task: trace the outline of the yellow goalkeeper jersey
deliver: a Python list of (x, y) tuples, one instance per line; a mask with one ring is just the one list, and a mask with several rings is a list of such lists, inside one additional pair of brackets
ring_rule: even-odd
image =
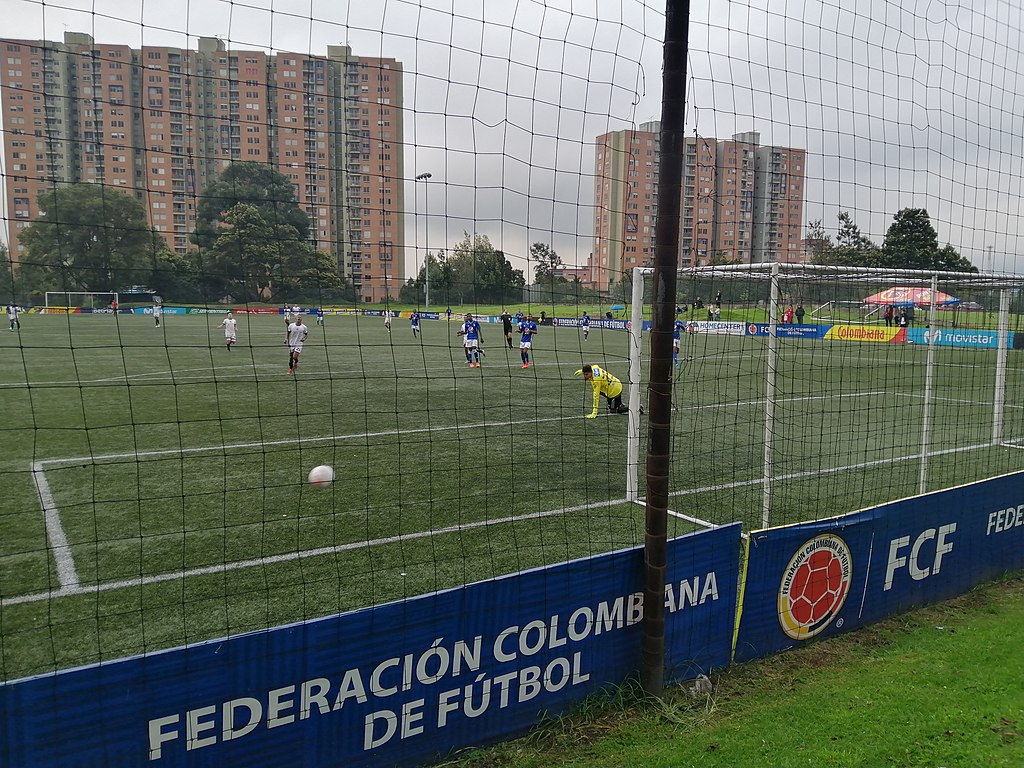
[(592, 371), (593, 377), (590, 382), (593, 390), (593, 404), (592, 415), (597, 413), (600, 400), (602, 394), (609, 398), (615, 397), (621, 394), (622, 390), (622, 385), (619, 379), (604, 369), (596, 365), (592, 365)]

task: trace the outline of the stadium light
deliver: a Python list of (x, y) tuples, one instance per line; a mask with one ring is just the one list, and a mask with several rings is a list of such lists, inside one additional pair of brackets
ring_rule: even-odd
[(431, 172), (424, 172), (415, 177), (415, 181), (425, 181), (425, 201), (424, 210), (426, 219), (425, 230), (425, 285), (424, 308), (429, 310), (429, 262), (430, 258), (429, 245), (429, 184), (426, 183), (432, 178)]

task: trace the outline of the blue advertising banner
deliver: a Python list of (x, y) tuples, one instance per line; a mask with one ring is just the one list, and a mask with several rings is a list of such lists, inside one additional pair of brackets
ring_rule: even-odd
[(743, 601), (734, 660), (744, 661), (788, 649), (811, 638), (848, 631), (902, 611), (946, 600), (1006, 571), (1024, 567), (1024, 473), (1017, 473), (895, 502), (848, 515), (815, 522), (759, 531), (751, 534)]
[[(831, 326), (783, 324), (781, 323), (776, 325), (777, 331), (776, 338), (814, 338), (823, 339)], [(770, 325), (766, 323), (748, 323), (745, 327), (745, 333), (749, 336), (768, 336)]]
[[(947, 346), (985, 348), (998, 349), (998, 335), (996, 331), (965, 329), (939, 329), (932, 333), (926, 328), (908, 328), (906, 335), (907, 343), (922, 344), (928, 344), (930, 340), (937, 345)], [(1013, 348), (1013, 333), (1008, 331), (1007, 348)]]
[[(317, 766), (416, 765), (463, 746), (482, 744), (510, 736), (610, 683), (620, 683), (640, 665), (643, 551), (632, 549), (549, 567), (361, 611), (0, 685), (0, 766), (43, 768), (75, 766)], [(740, 526), (736, 524), (671, 540), (665, 593), (668, 678), (684, 679), (729, 663), (737, 594)]]

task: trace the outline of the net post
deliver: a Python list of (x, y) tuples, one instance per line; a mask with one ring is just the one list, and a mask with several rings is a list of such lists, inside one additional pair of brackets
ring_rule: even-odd
[(627, 442), (626, 499), (631, 502), (639, 499), (639, 485), (638, 481), (640, 436), (640, 418), (641, 354), (643, 315), (643, 300), (646, 277), (640, 267), (634, 267), (632, 288), (631, 323), (629, 330), (629, 376)]
[(778, 263), (773, 263), (771, 267), (768, 315), (768, 329), (766, 377), (763, 466), (762, 527), (769, 527), (772, 499), (772, 481), (774, 470), (773, 442), (776, 394), (778, 308), (779, 296), (779, 280), (780, 268)]
[(998, 445), (1002, 442), (1006, 393), (1007, 357), (1007, 352), (1009, 333), (1009, 321), (1010, 293), (1008, 289), (1002, 287), (999, 296), (998, 338), (997, 348), (995, 382), (992, 436), (992, 445)]
[(932, 395), (935, 363), (935, 331), (937, 327), (937, 308), (938, 274), (932, 274), (930, 288), (931, 292), (928, 323), (926, 369), (924, 399), (922, 417), (922, 425), (918, 490), (919, 495), (925, 493), (927, 488), (929, 447), (932, 415)]

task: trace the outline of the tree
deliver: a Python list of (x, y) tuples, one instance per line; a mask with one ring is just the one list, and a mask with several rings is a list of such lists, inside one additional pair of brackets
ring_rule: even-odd
[(292, 225), (267, 220), (264, 212), (255, 205), (240, 203), (223, 215), (223, 229), (211, 247), (203, 253), (202, 280), (210, 296), (217, 299), (227, 296), (238, 302), (293, 300), (300, 298), (338, 298), (344, 290), (344, 283), (330, 257), (319, 252), (299, 237)]
[(808, 223), (805, 239), (806, 246), (809, 253), (811, 263), (816, 264), (820, 264), (827, 263), (823, 260), (831, 250), (833, 246), (831, 238), (826, 232), (823, 226), (821, 218)]
[(565, 278), (556, 273), (563, 265), (562, 259), (550, 245), (535, 241), (530, 248), (530, 261), (534, 266), (535, 282), (552, 285), (559, 279), (565, 282)]
[(882, 248), (882, 266), (894, 268), (925, 270), (941, 270), (977, 272), (975, 267), (948, 244), (942, 250), (938, 246), (938, 236), (925, 209), (915, 208), (905, 208), (896, 213), (893, 222), (887, 231)]
[(13, 266), (10, 260), (6, 243), (0, 242), (0, 303), (5, 303), (9, 301), (16, 301), (16, 297), (15, 278)]
[(39, 199), (40, 217), (21, 232), (19, 239), (26, 249), (26, 262), (32, 262), (38, 268), (29, 270), (26, 278), (33, 274), (38, 282), (62, 290), (101, 291), (117, 290), (143, 281), (149, 276), (155, 256), (167, 250), (162, 237), (148, 225), (143, 205), (128, 194), (95, 184), (80, 183), (41, 192)]
[(240, 203), (254, 206), (271, 225), (292, 227), (298, 240), (307, 240), (309, 233), (309, 217), (296, 203), (294, 188), (288, 177), (267, 164), (254, 162), (235, 162), (228, 166), (219, 177), (201, 193), (197, 214), (196, 228), (192, 236), (192, 242), (204, 248), (211, 248), (224, 229), (226, 214)]
[[(522, 298), (522, 290), (526, 283), (523, 271), (514, 269), (503, 253), (494, 249), (487, 236), (478, 234), (470, 235), (464, 232), (464, 239), (456, 245), (452, 253), (439, 264), (445, 298), (447, 302), (466, 303), (498, 303)], [(431, 286), (433, 294), (435, 282), (431, 271)]]
[(880, 259), (878, 247), (867, 237), (863, 235), (848, 211), (839, 211), (838, 218), (840, 223), (834, 246), (823, 247), (820, 256), (820, 263), (841, 266), (878, 266)]

